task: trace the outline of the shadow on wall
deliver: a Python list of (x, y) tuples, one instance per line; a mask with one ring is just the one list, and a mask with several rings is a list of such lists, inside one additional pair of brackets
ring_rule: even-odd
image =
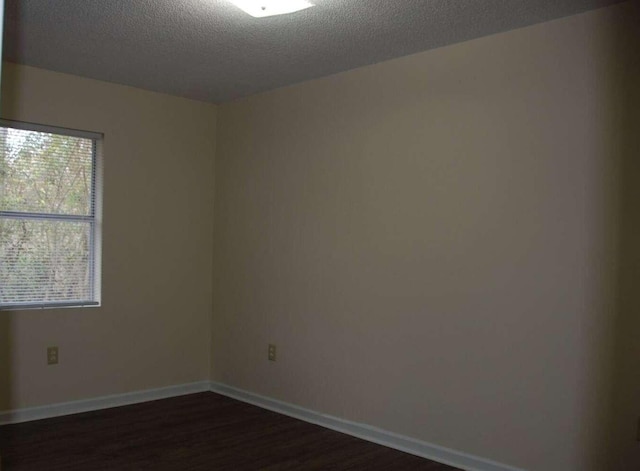
[[(0, 413), (14, 409), (14, 405), (12, 395), (13, 380), (12, 369), (12, 312), (0, 311)], [(4, 85), (3, 90), (0, 94), (0, 105), (5, 101), (3, 99), (6, 88)], [(8, 4), (5, 9), (11, 8)], [(7, 29), (6, 23), (3, 29)], [(6, 48), (6, 42), (2, 45)], [(6, 108), (3, 104), (2, 108)]]
[(592, 450), (602, 450), (606, 452), (592, 462), (603, 463), (593, 470), (631, 471), (640, 469), (640, 348), (640, 1), (632, 1), (623, 9), (617, 11), (621, 13), (616, 30), (611, 32), (610, 53), (611, 58), (607, 81), (611, 87), (611, 100), (606, 111), (611, 127), (608, 154), (612, 161), (607, 163), (613, 172), (611, 197), (614, 209), (610, 239), (614, 255), (606, 269), (612, 270), (611, 303), (611, 313), (608, 349), (600, 360), (606, 369), (605, 402), (606, 417), (598, 423), (597, 438), (599, 442)]
[(12, 400), (11, 399), (11, 386), (12, 382), (11, 367), (11, 315), (7, 312), (0, 312), (0, 412), (11, 409)]
[[(4, 311), (0, 311), (0, 419), (3, 411), (7, 411), (12, 409), (12, 381), (11, 332), (11, 313)], [(2, 462), (2, 442), (0, 442), (0, 469), (3, 469)], [(2, 424), (0, 421), (0, 428)]]
[[(12, 368), (12, 313), (5, 311), (0, 311), (0, 414), (4, 411), (8, 411), (14, 408), (12, 397), (12, 387), (13, 383)], [(1, 450), (0, 448), (0, 468), (1, 466)]]
[[(10, 312), (0, 311), (0, 413), (13, 409), (12, 396), (11, 398), (13, 380), (12, 373), (12, 334), (12, 318)], [(0, 469), (2, 459), (1, 454), (2, 450), (0, 448)]]
[[(13, 353), (13, 320), (13, 313), (6, 311), (0, 311), (0, 414), (4, 411), (9, 411), (15, 409), (14, 399), (12, 395), (14, 384), (13, 364), (14, 360)], [(8, 89), (3, 76), (2, 85), (2, 91), (0, 94), (0, 109), (3, 111), (1, 115), (4, 119), (7, 107), (5, 103), (5, 98)], [(6, 2), (4, 18), (7, 17), (6, 11), (11, 8), (18, 9), (16, 2)], [(4, 28), (6, 34), (7, 28), (11, 26), (5, 23)], [(6, 42), (3, 41), (3, 46), (6, 50)], [(0, 468), (1, 466), (1, 450), (0, 451)]]

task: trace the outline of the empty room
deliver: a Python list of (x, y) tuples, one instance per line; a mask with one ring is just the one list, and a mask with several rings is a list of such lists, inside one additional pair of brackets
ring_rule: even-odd
[(0, 112), (0, 467), (1, 471), (150, 470), (247, 470), (632, 471), (640, 470), (640, 65), (640, 1), (634, 0), (3, 0)]

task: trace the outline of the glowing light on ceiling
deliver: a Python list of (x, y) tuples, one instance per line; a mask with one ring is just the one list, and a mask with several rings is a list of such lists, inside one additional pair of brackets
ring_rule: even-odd
[(265, 17), (292, 13), (306, 9), (314, 6), (315, 5), (306, 0), (228, 0), (233, 4), (248, 14), (254, 17)]

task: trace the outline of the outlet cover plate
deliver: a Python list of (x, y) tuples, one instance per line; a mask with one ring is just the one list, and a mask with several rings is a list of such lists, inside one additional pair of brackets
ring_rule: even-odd
[(268, 349), (268, 360), (271, 361), (276, 361), (276, 345), (274, 344), (269, 344)]
[(58, 348), (57, 346), (47, 347), (47, 364), (49, 365), (53, 365), (58, 364), (59, 360), (59, 353)]

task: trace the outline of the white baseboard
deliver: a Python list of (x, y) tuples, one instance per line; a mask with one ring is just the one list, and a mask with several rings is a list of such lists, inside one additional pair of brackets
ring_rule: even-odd
[(375, 443), (469, 471), (524, 471), (524, 470), (405, 436), (367, 425), (324, 414), (216, 382), (203, 381), (154, 389), (34, 407), (4, 411), (0, 411), (0, 425), (31, 421), (139, 403), (200, 392), (210, 391), (285, 415)]
[(201, 392), (210, 391), (210, 381), (205, 381), (198, 382), (120, 394), (75, 401), (54, 404), (6, 411), (0, 411), (0, 425), (24, 422), (73, 414), (133, 404)]
[(469, 471), (524, 471), (524, 470), (430, 443), (418, 440), (364, 424), (353, 422), (317, 412), (284, 402), (256, 394), (216, 382), (211, 382), (211, 391), (244, 402), (288, 416), (378, 444)]

